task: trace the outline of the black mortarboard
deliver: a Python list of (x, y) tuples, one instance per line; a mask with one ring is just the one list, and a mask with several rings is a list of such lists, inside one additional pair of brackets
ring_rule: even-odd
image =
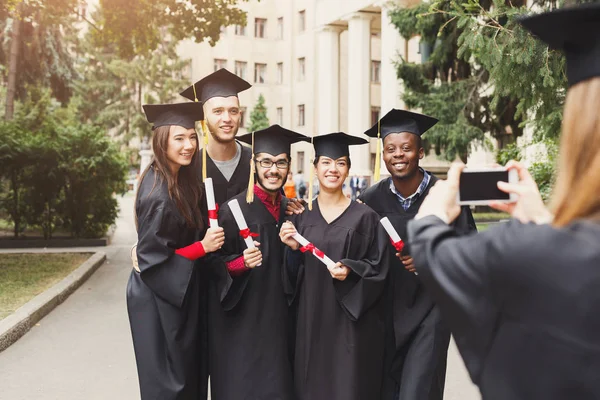
[(313, 142), (315, 151), (315, 158), (322, 156), (328, 157), (334, 160), (345, 156), (349, 156), (349, 145), (359, 145), (368, 143), (368, 141), (362, 138), (341, 132), (337, 132), (324, 135), (316, 136), (313, 138)]
[(238, 93), (250, 88), (251, 86), (248, 82), (240, 78), (236, 75), (223, 68), (205, 77), (183, 91), (179, 94), (193, 101), (199, 101), (203, 103), (213, 97), (224, 97), (237, 96)]
[(243, 135), (237, 138), (241, 142), (253, 145), (253, 153), (256, 154), (265, 152), (272, 155), (278, 155), (284, 153), (290, 155), (291, 144), (301, 141), (310, 141), (310, 138), (301, 134), (284, 128), (276, 124), (267, 128)]
[(600, 4), (595, 3), (561, 9), (523, 18), (519, 20), (523, 27), (543, 41), (551, 48), (564, 51), (567, 63), (567, 76), (569, 86), (593, 77), (600, 76)]
[(203, 119), (203, 111), (201, 103), (187, 102), (189, 103), (161, 104), (148, 104), (143, 106), (148, 122), (153, 123), (153, 129), (163, 126), (169, 126), (174, 125), (181, 126), (187, 129), (195, 128), (195, 122)]
[(423, 134), (437, 123), (438, 119), (430, 117), (426, 115), (416, 113), (404, 110), (393, 109), (384, 116), (372, 127), (364, 133), (368, 136), (375, 138), (381, 137), (381, 139), (385, 138), (388, 134), (393, 133), (409, 132), (419, 136)]

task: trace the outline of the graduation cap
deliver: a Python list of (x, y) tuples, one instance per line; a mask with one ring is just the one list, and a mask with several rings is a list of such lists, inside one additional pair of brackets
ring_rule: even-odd
[[(386, 136), (392, 133), (399, 133), (406, 132), (414, 134), (420, 137), (438, 122), (438, 119), (425, 115), (404, 110), (393, 109), (385, 115), (371, 128), (364, 132), (367, 136), (383, 140)], [(381, 160), (381, 145), (378, 141), (375, 163), (374, 180), (377, 181), (380, 179)]]
[(226, 69), (223, 68), (205, 77), (184, 90), (179, 94), (193, 101), (199, 101), (203, 103), (213, 97), (224, 97), (237, 96), (238, 93), (250, 88), (251, 86), (248, 82), (240, 78)]
[(143, 109), (146, 115), (148, 122), (153, 123), (153, 130), (162, 126), (169, 126), (174, 125), (181, 126), (187, 129), (195, 128), (195, 122), (199, 120), (203, 119), (203, 111), (201, 103), (193, 103), (162, 104), (151, 104), (143, 105)]
[(334, 160), (345, 156), (349, 156), (349, 146), (354, 145), (359, 145), (368, 143), (368, 141), (362, 138), (341, 132), (337, 132), (324, 135), (317, 136), (313, 138), (313, 143), (315, 151), (315, 158), (322, 156), (328, 157)]
[(523, 18), (519, 20), (523, 27), (547, 44), (550, 48), (564, 51), (566, 57), (568, 85), (572, 86), (582, 81), (593, 77), (600, 76), (600, 27), (600, 3), (570, 7)]
[[(308, 141), (311, 139), (304, 135), (284, 128), (276, 124), (267, 128), (243, 135), (237, 138), (241, 142), (251, 144), (253, 155), (261, 153), (267, 153), (274, 156), (284, 153), (289, 156), (291, 152), (291, 144), (301, 141)], [(254, 185), (255, 165), (254, 157), (252, 157), (247, 195), (246, 199), (249, 204), (254, 200), (254, 193), (253, 189)]]

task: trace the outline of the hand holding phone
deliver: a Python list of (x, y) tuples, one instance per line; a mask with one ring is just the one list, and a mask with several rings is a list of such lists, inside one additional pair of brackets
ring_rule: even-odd
[(508, 193), (503, 191), (498, 188), (498, 182), (506, 182), (510, 184), (518, 184), (519, 178), (517, 170), (513, 168), (509, 169), (505, 167), (499, 167), (495, 168), (490, 168), (472, 169), (466, 168), (461, 172), (458, 197), (458, 203), (461, 205), (490, 205), (490, 203), (513, 203), (517, 201), (518, 195), (513, 192)]

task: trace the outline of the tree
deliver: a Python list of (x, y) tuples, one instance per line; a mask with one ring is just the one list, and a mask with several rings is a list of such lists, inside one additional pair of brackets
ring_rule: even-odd
[[(122, 58), (129, 59), (137, 55), (150, 52), (158, 48), (166, 33), (176, 41), (192, 38), (198, 43), (208, 39), (213, 46), (219, 38), (221, 27), (233, 24), (246, 24), (245, 13), (236, 7), (237, 2), (246, 0), (156, 0), (152, 1), (144, 0), (99, 0), (102, 12), (95, 23), (96, 29), (92, 32), (97, 46), (102, 47), (113, 45)], [(162, 31), (163, 26), (167, 28), (167, 32)]]
[(265, 101), (264, 97), (261, 93), (258, 98), (257, 103), (252, 111), (250, 115), (250, 125), (248, 129), (250, 132), (254, 131), (264, 129), (270, 126), (270, 124), (267, 115), (267, 109), (265, 105)]
[[(556, 137), (560, 131), (561, 118), (566, 89), (566, 80), (564, 72), (564, 57), (530, 35), (516, 22), (517, 18), (529, 12), (524, 1), (486, 0), (472, 0), (460, 1), (440, 0), (432, 4), (422, 3), (415, 8), (394, 10), (392, 20), (404, 38), (421, 35), (421, 50), (432, 50), (430, 57), (421, 64), (398, 62), (398, 77), (403, 80), (406, 90), (404, 99), (408, 107), (417, 108), (440, 119), (440, 123), (428, 132), (427, 141), (435, 147), (435, 151), (451, 161), (458, 155), (464, 162), (473, 143), (485, 143), (485, 133), (491, 133), (500, 148), (516, 141), (528, 123), (533, 129), (536, 139)], [(552, 0), (536, 0), (534, 5), (541, 10), (549, 10), (563, 3)]]
[(87, 37), (82, 43), (81, 51), (83, 61), (80, 65), (80, 72), (83, 78), (74, 84), (76, 106), (81, 123), (90, 123), (111, 130), (113, 135), (126, 143), (134, 137), (142, 137), (148, 134), (148, 125), (141, 110), (142, 104), (151, 104), (171, 102), (176, 98), (178, 92), (189, 83), (182, 73), (189, 61), (179, 59), (176, 52), (177, 42), (165, 39), (159, 48), (150, 53), (136, 56), (129, 60), (119, 58), (112, 47), (101, 49), (95, 49)]
[(75, 36), (74, 11), (77, 0), (55, 0), (51, 2), (39, 0), (0, 0), (0, 28), (9, 34), (10, 40), (3, 40), (4, 45), (0, 47), (0, 64), (9, 66), (1, 70), (7, 85), (5, 112), (5, 119), (12, 119), (15, 99), (25, 99), (27, 87), (51, 87), (54, 96), (62, 102), (67, 102), (71, 94), (70, 84), (76, 77), (74, 66), (74, 57), (69, 51)]

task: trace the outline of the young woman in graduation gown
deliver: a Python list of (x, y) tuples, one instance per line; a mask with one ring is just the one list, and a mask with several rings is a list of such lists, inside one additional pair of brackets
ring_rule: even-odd
[(522, 164), (513, 161), (507, 166), (519, 171), (519, 184), (498, 183), (499, 189), (519, 195), (518, 202), (510, 204), (493, 204), (495, 208), (510, 212), (515, 219), (498, 227), (468, 238), (460, 238), (449, 224), (459, 213), (456, 197), (462, 165), (453, 165), (447, 179), (433, 188), (408, 228), (417, 270), (426, 286), (434, 294), (451, 329), (472, 379), (479, 386), (484, 400), (517, 400), (600, 399), (600, 211), (600, 64), (591, 62), (600, 58), (600, 5), (562, 10), (525, 19), (523, 24), (553, 47), (567, 49), (567, 76), (570, 84), (565, 105), (557, 179), (553, 194), (552, 213), (545, 208), (533, 179)]
[(201, 309), (204, 284), (198, 269), (202, 267), (201, 259), (206, 253), (218, 250), (225, 240), (222, 228), (206, 230), (205, 220), (201, 215), (199, 208), (203, 195), (198, 166), (198, 141), (194, 126), (195, 117), (201, 115), (201, 104), (186, 103), (178, 105), (144, 106), (148, 118), (155, 126), (152, 141), (154, 160), (141, 176), (135, 205), (138, 237), (137, 254), (138, 264), (131, 274), (127, 288), (127, 304), (132, 333), (142, 399), (179, 400), (207, 399), (207, 352), (201, 332), (205, 331), (205, 311)]
[[(316, 155), (314, 163), (320, 186), (318, 197), (312, 202), (312, 209), (292, 219), (294, 224), (283, 224), (280, 234), (282, 241), (295, 251), (288, 251), (284, 282), (293, 301), (297, 302), (297, 323), (295, 336), (294, 373), (296, 394), (300, 400), (346, 400), (379, 399), (383, 359), (384, 325), (382, 304), (379, 300), (384, 288), (388, 263), (381, 259), (387, 254), (385, 247), (390, 244), (380, 226), (378, 215), (367, 206), (350, 200), (342, 191), (343, 184), (349, 174), (350, 164), (348, 145), (366, 143), (364, 139), (339, 133), (314, 138)], [(302, 247), (291, 237), (297, 231), (318, 249)], [(333, 267), (327, 267), (317, 257), (320, 250), (337, 264)]]

